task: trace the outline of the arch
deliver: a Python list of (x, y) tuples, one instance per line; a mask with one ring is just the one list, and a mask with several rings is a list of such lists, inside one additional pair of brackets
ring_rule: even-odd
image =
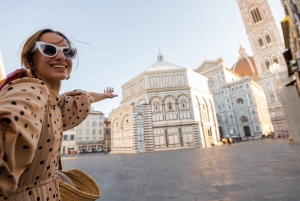
[(265, 58), (264, 61), (265, 65), (267, 70), (270, 70), (270, 64), (271, 66), (269, 59)]
[(172, 95), (168, 95), (163, 98), (163, 102), (165, 102), (167, 100), (172, 99), (176, 101), (177, 99)]
[(122, 126), (129, 124), (133, 123), (132, 122), (132, 119), (130, 115), (125, 115), (122, 120)]
[(249, 121), (248, 117), (244, 116), (241, 116), (240, 119), (241, 122), (244, 123), (248, 123)]
[(118, 119), (117, 117), (112, 123), (113, 127), (117, 127), (121, 126), (120, 121), (119, 117)]
[(158, 96), (154, 96), (149, 100), (149, 104), (150, 104), (154, 101), (156, 100), (160, 102), (163, 102), (162, 98)]
[(264, 45), (264, 41), (262, 36), (260, 35), (258, 35), (257, 38), (258, 43), (260, 47), (263, 47)]
[(167, 111), (168, 110), (176, 110), (176, 105), (177, 101), (175, 97), (172, 95), (166, 95), (168, 96), (164, 97), (163, 102), (165, 106), (165, 110)]
[(191, 101), (191, 98), (186, 94), (180, 94), (179, 96), (178, 94), (177, 101), (178, 101), (182, 99), (187, 99), (185, 100)]
[(249, 11), (252, 21), (254, 25), (263, 20), (262, 12), (260, 12), (259, 6), (255, 4), (249, 7)]
[(177, 101), (179, 109), (189, 109), (189, 103), (190, 99), (187, 95), (183, 94), (182, 94), (178, 96)]
[(140, 99), (138, 102), (138, 105), (146, 104), (146, 101), (144, 99)]
[(151, 111), (154, 112), (159, 112), (163, 110), (162, 105), (162, 100), (159, 96), (155, 96), (150, 99)]
[(271, 43), (272, 42), (270, 34), (267, 32), (264, 33), (265, 39), (267, 42), (267, 43)]
[(142, 113), (138, 113), (136, 116), (136, 120), (143, 120), (144, 119), (144, 115)]
[(278, 64), (279, 64), (278, 59), (276, 55), (273, 55), (272, 57), (272, 61), (275, 65), (275, 63)]

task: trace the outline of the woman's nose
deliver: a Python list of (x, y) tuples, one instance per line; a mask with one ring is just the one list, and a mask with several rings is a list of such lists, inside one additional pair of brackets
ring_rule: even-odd
[(56, 59), (63, 60), (65, 60), (65, 57), (62, 51), (60, 50), (58, 50), (56, 57)]

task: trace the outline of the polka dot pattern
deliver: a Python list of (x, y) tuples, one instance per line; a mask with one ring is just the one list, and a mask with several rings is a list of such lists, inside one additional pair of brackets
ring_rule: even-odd
[[(53, 200), (57, 201), (61, 199), (58, 188), (53, 180), (59, 156), (63, 131), (71, 128), (81, 123), (85, 118), (90, 110), (90, 104), (87, 93), (81, 90), (77, 90), (63, 94), (58, 96), (52, 88), (40, 80), (31, 78), (21, 78), (4, 87), (0, 92), (2, 97), (6, 97), (4, 101), (0, 99), (1, 108), (0, 109), (0, 114), (7, 114), (0, 117), (2, 127), (6, 128), (6, 130), (14, 130), (9, 128), (18, 128), (19, 130), (4, 134), (16, 137), (11, 147), (17, 154), (13, 155), (17, 158), (8, 158), (24, 168), (19, 175), (15, 172), (8, 172), (5, 178), (10, 178), (15, 188), (26, 189), (15, 195), (8, 197), (8, 200)], [(39, 183), (49, 179), (49, 182), (41, 185)], [(4, 184), (0, 182), (0, 188)], [(1, 181), (2, 175), (0, 176)]]

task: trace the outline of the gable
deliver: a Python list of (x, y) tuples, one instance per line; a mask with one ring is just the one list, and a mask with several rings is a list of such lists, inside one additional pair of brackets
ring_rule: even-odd
[(199, 66), (201, 67), (198, 67), (195, 71), (199, 73), (213, 69), (213, 68), (218, 66), (218, 62), (214, 61), (205, 61)]

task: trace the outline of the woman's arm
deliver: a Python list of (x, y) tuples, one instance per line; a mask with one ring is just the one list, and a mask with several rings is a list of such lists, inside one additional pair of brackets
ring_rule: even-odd
[(106, 91), (105, 89), (103, 94), (101, 93), (89, 92), (89, 95), (90, 103), (92, 103), (100, 101), (104, 99), (118, 97), (118, 95), (114, 94), (113, 93), (114, 88), (108, 87)]

